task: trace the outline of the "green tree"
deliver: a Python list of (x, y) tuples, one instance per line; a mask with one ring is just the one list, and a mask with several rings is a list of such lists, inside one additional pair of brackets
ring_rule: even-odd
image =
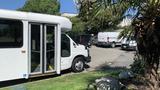
[(90, 28), (91, 32), (105, 31), (103, 30), (105, 30), (112, 27), (113, 28), (117, 27), (117, 25), (123, 18), (124, 13), (128, 8), (129, 4), (125, 2), (124, 1), (120, 3), (114, 2), (111, 0), (79, 0), (80, 8), (80, 13), (79, 15), (82, 20), (86, 22), (87, 25), (86, 25), (89, 30)]
[(69, 34), (73, 39), (77, 39), (76, 38), (78, 35), (85, 34), (85, 22), (84, 22), (78, 17), (73, 17), (69, 19), (72, 21), (72, 31), (69, 32)]
[(85, 27), (85, 23), (78, 17), (73, 17), (71, 18), (70, 18), (73, 24), (73, 26), (72, 31), (75, 32), (80, 33), (84, 33)]
[(22, 11), (33, 12), (39, 13), (52, 14), (59, 14), (60, 5), (58, 1), (56, 0), (27, 0), (25, 4), (22, 8), (18, 9), (18, 10)]

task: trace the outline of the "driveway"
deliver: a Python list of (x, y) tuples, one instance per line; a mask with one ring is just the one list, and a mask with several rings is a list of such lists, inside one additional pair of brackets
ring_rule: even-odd
[(135, 51), (124, 51), (119, 48), (121, 47), (113, 48), (108, 48), (100, 47), (92, 46), (90, 49), (90, 54), (92, 58), (91, 60), (92, 60), (89, 64), (90, 68), (87, 70), (93, 70), (102, 68), (104, 66), (117, 67), (121, 67), (130, 68), (130, 64), (132, 64), (134, 60), (133, 61)]

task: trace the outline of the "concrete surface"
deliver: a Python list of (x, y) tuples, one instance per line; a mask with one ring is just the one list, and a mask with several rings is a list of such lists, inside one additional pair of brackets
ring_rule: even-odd
[(92, 58), (90, 63), (89, 64), (90, 68), (87, 69), (92, 70), (99, 69), (105, 66), (115, 67), (119, 67), (130, 68), (130, 64), (132, 64), (134, 60), (133, 61), (135, 51), (125, 51), (120, 49), (120, 47), (113, 48), (101, 47), (92, 46), (90, 49), (90, 53), (91, 57)]

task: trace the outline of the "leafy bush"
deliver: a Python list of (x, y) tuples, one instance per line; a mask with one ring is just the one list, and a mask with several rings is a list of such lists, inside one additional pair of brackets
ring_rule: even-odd
[(132, 27), (130, 26), (126, 26), (128, 27), (124, 27), (123, 29), (124, 30), (120, 32), (119, 37), (120, 38), (121, 38), (124, 37), (122, 38), (130, 36), (132, 33)]
[(136, 54), (134, 60), (135, 60), (133, 64), (131, 64), (131, 71), (136, 74), (139, 75), (144, 75), (145, 71), (145, 65), (144, 61), (141, 56), (137, 55)]

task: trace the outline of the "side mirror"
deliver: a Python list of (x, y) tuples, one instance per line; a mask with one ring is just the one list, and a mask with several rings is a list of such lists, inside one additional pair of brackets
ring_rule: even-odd
[(74, 48), (76, 48), (77, 47), (75, 43), (73, 43)]
[(89, 43), (85, 46), (89, 48), (91, 47), (91, 43)]

